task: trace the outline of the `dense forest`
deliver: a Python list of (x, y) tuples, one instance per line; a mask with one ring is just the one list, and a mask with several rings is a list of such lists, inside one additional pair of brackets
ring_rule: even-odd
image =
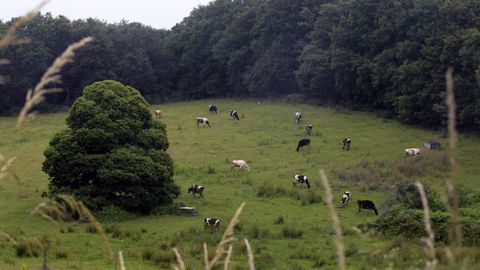
[[(206, 6), (200, 6), (192, 11), (190, 15), (170, 30), (156, 29), (137, 23), (110, 24), (94, 19), (72, 21), (62, 16), (54, 17), (48, 13), (38, 16), (20, 30), (20, 35), (31, 40), (30, 44), (12, 47), (0, 52), (0, 58), (10, 59), (11, 64), (0, 66), (0, 74), (7, 76), (8, 81), (0, 87), (0, 114), (6, 115), (16, 111), (23, 104), (26, 91), (34, 85), (51, 62), (71, 43), (91, 34), (96, 40), (79, 51), (74, 63), (68, 65), (62, 73), (64, 92), (50, 96), (43, 109), (63, 109), (79, 97), (84, 86), (98, 80), (111, 79), (120, 81), (137, 89), (151, 102), (161, 102), (219, 97), (268, 98), (290, 97), (314, 103), (339, 105), (347, 108), (374, 111), (385, 117), (394, 117), (407, 124), (417, 124), (431, 128), (438, 128), (445, 125), (446, 116), (444, 75), (447, 67), (454, 67), (455, 88), (458, 107), (458, 126), (461, 130), (480, 133), (480, 0), (217, 0)], [(0, 34), (4, 33), (13, 22), (0, 22)]]

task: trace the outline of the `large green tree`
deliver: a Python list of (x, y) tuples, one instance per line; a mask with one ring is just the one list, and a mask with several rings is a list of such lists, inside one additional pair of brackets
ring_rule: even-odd
[(157, 206), (170, 203), (179, 193), (179, 189), (173, 181), (173, 163), (166, 151), (168, 147), (165, 125), (153, 119), (147, 103), (138, 90), (115, 81), (108, 80), (94, 83), (84, 88), (83, 95), (76, 100), (67, 119), (68, 128), (58, 133), (53, 137), (44, 153), (46, 158), (42, 168), (50, 177), (50, 192), (54, 194), (63, 193), (73, 194), (95, 210), (108, 205), (114, 205), (127, 210), (147, 213)]

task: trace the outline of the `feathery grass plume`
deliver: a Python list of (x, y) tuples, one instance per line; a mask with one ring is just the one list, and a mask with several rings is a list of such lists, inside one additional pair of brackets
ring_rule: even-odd
[(2, 231), (0, 231), (0, 237), (2, 237), (6, 239), (7, 240), (12, 243), (12, 244), (17, 246), (18, 244), (16, 240), (8, 234)]
[(229, 264), (230, 262), (233, 249), (233, 246), (231, 245), (229, 245), (228, 251), (225, 259), (224, 266), (224, 270), (228, 270), (229, 268)]
[(59, 195), (52, 199), (50, 198), (36, 206), (34, 210), (30, 213), (39, 215), (45, 219), (50, 221), (55, 224), (58, 225), (57, 221), (68, 221), (74, 219), (74, 218), (85, 219), (94, 226), (96, 231), (99, 235), (104, 243), (109, 253), (109, 259), (113, 260), (114, 255), (113, 251), (102, 226), (96, 219), (87, 207), (81, 201), (77, 201), (72, 196), (66, 195)]
[(204, 243), (205, 269), (208, 270), (212, 269), (212, 267), (216, 266), (224, 256), (224, 255), (228, 254), (226, 247), (237, 239), (233, 237), (234, 233), (235, 227), (239, 222), (239, 218), (242, 211), (246, 203), (242, 201), (242, 203), (236, 211), (227, 228), (223, 234), (221, 239), (217, 247), (213, 258), (209, 262), (208, 255), (208, 249), (206, 243)]
[(186, 270), (185, 264), (177, 248), (173, 248), (174, 254), (175, 252), (176, 259), (179, 265), (179, 268), (177, 267), (174, 268), (181, 270)]
[(26, 96), (26, 102), (20, 112), (17, 123), (17, 129), (21, 127), (27, 115), (34, 106), (40, 103), (45, 99), (46, 94), (61, 92), (61, 88), (46, 88), (49, 84), (61, 83), (61, 77), (59, 74), (64, 65), (73, 61), (75, 51), (93, 40), (93, 37), (85, 37), (79, 41), (68, 46), (68, 48), (58, 57), (57, 57), (53, 63), (42, 76), (39, 83), (35, 87), (33, 90), (29, 89)]
[(456, 104), (454, 95), (453, 74), (453, 69), (451, 66), (447, 71), (445, 76), (446, 78), (447, 98), (446, 102), (448, 107), (448, 122), (449, 144), (449, 159), (451, 174), (446, 183), (448, 196), (447, 208), (451, 214), (452, 226), (452, 230), (450, 234), (452, 237), (449, 239), (454, 239), (453, 243), (458, 247), (462, 247), (463, 237), (463, 232), (460, 221), (459, 214), (459, 196), (458, 192), (459, 180), (459, 170), (457, 150), (457, 142), (456, 117)]
[(337, 248), (338, 266), (340, 270), (346, 270), (345, 248), (344, 248), (342, 232), (341, 225), (336, 212), (333, 202), (333, 197), (331, 192), (331, 188), (326, 175), (323, 170), (320, 170), (320, 175), (323, 185), (325, 189), (326, 197), (326, 202), (329, 209), (330, 214), (332, 221), (332, 227), (335, 232), (336, 236), (335, 243)]
[(120, 266), (120, 270), (126, 270), (125, 264), (124, 261), (123, 252), (121, 251), (118, 252), (118, 257)]
[[(8, 170), (11, 165), (16, 158), (17, 157), (13, 157), (9, 159), (6, 161), (5, 157), (1, 154), (0, 155), (0, 179), (6, 177), (7, 173)], [(18, 178), (16, 175), (13, 171), (10, 171), (10, 175), (11, 173), (18, 182)]]
[(17, 37), (16, 32), (16, 30), (24, 25), (34, 17), (38, 15), (39, 11), (49, 0), (44, 0), (36, 7), (23, 16), (19, 17), (9, 29), (5, 35), (0, 39), (0, 49), (4, 49), (12, 45), (19, 45), (24, 44), (30, 42), (28, 41), (30, 40)]
[(248, 240), (246, 239), (244, 239), (245, 245), (246, 245), (248, 260), (249, 270), (255, 270), (254, 259), (252, 250)]
[(426, 269), (431, 269), (431, 270), (435, 269), (438, 262), (435, 253), (435, 242), (434, 233), (432, 229), (430, 217), (430, 211), (427, 197), (425, 193), (423, 185), (420, 182), (416, 181), (415, 184), (417, 187), (421, 196), (422, 203), (424, 212), (424, 218), (425, 228), (428, 235), (428, 238), (423, 239), (427, 247), (424, 247), (425, 251), (429, 258), (426, 262)]

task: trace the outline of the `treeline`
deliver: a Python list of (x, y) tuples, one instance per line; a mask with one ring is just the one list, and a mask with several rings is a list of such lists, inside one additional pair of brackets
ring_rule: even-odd
[[(65, 92), (49, 97), (49, 105), (70, 105), (80, 94), (82, 87), (97, 80), (114, 79), (139, 89), (150, 102), (226, 97), (246, 97), (271, 98), (291, 95), (318, 104), (337, 104), (351, 109), (372, 110), (386, 117), (394, 117), (405, 123), (435, 128), (445, 126), (446, 116), (444, 75), (447, 67), (454, 67), (455, 88), (458, 108), (458, 127), (464, 131), (480, 132), (480, 2), (475, 0), (262, 0), (218, 0), (210, 4), (194, 9), (189, 16), (170, 30), (158, 30), (135, 23), (108, 24), (94, 19), (71, 21), (61, 16), (55, 18), (48, 14), (37, 17), (19, 32), (32, 40), (31, 44), (10, 48), (0, 54), (0, 58), (11, 59), (11, 64), (0, 67), (0, 74), (9, 75), (10, 81), (0, 87), (0, 114), (7, 114), (22, 105), (27, 88), (32, 87), (52, 60), (70, 43), (88, 35), (95, 36), (95, 42), (82, 49), (74, 62), (62, 72)], [(0, 23), (0, 33), (5, 31), (12, 22)]]

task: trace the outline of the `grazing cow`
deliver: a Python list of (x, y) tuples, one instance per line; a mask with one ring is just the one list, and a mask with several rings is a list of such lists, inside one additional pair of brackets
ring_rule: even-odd
[(302, 117), (302, 116), (300, 112), (296, 112), (295, 115), (295, 120), (298, 125), (301, 121)]
[(214, 105), (209, 105), (209, 111), (213, 113), (217, 113), (217, 107)]
[(342, 149), (349, 151), (351, 143), (351, 139), (347, 138), (346, 137), (343, 141), (343, 147)]
[(232, 164), (231, 170), (233, 170), (234, 167), (238, 167), (241, 170), (247, 169), (245, 170), (249, 171), (250, 169), (248, 165), (247, 165), (246, 161), (242, 160), (234, 160), (233, 159)]
[(313, 128), (313, 125), (309, 124), (307, 124), (305, 128), (306, 132), (306, 135), (310, 136)]
[(204, 221), (204, 226), (206, 227), (210, 227), (214, 229), (214, 230), (218, 230), (218, 229), (220, 225), (220, 220), (216, 218), (205, 218)]
[(156, 118), (161, 118), (162, 116), (162, 111), (157, 109), (156, 111), (155, 109), (155, 114)]
[(233, 110), (229, 110), (230, 115), (234, 120), (236, 120), (234, 119), (239, 120), (239, 117), (237, 111)]
[(359, 207), (358, 211), (359, 213), (361, 209), (373, 210), (374, 211), (376, 215), (378, 215), (378, 211), (375, 206), (375, 205), (372, 201), (368, 200), (357, 200), (358, 207)]
[(342, 207), (346, 205), (348, 202), (350, 198), (350, 193), (351, 192), (347, 191), (342, 195), (341, 201), (341, 205)]
[(208, 125), (208, 127), (211, 127), (208, 119), (204, 117), (197, 117), (197, 126), (198, 128), (201, 123), (203, 126)]
[(188, 189), (188, 193), (192, 192), (192, 194), (195, 198), (195, 194), (199, 194), (200, 197), (203, 197), (204, 186), (199, 185), (195, 184), (193, 185)]
[(407, 157), (412, 156), (420, 155), (421, 154), (421, 150), (418, 148), (408, 148), (404, 150), (406, 151), (405, 152)]
[(300, 140), (299, 140), (296, 151), (298, 152), (300, 148), (305, 147), (303, 146), (307, 146), (311, 147), (310, 144), (310, 139), (302, 139)]
[(295, 188), (298, 183), (299, 183), (303, 186), (304, 183), (309, 189), (310, 187), (310, 183), (309, 185), (308, 177), (304, 175), (294, 175), (293, 185)]

